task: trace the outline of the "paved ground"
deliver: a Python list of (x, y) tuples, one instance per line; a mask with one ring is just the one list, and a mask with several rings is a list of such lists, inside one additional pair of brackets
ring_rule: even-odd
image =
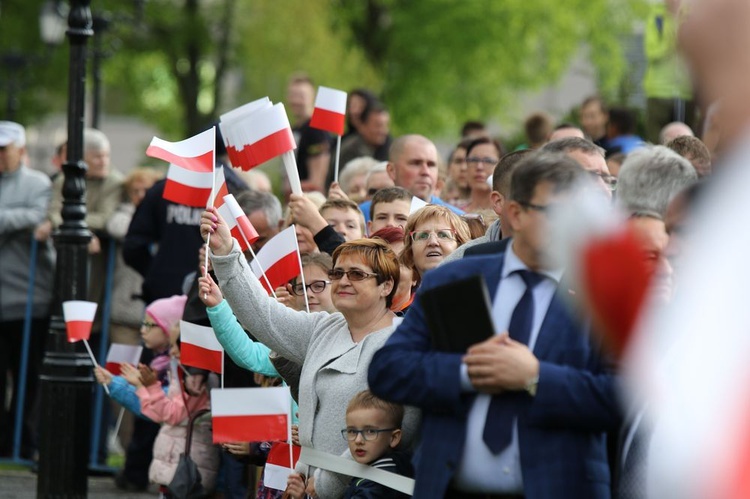
[[(23, 470), (6, 470), (0, 469), (0, 499), (29, 499), (36, 498), (37, 476), (29, 471)], [(156, 496), (158, 491), (154, 485), (147, 491), (142, 493), (124, 492), (116, 488), (112, 477), (90, 477), (88, 484), (88, 497), (94, 499), (143, 499)]]

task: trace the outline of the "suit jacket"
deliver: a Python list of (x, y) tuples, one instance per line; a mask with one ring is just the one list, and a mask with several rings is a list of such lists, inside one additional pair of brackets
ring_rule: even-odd
[(511, 238), (501, 239), (502, 240), (488, 242), (467, 248), (464, 253), (464, 257), (488, 255), (497, 255), (501, 253), (504, 253)]
[[(620, 418), (615, 391), (615, 380), (609, 365), (603, 360), (590, 338), (588, 330), (575, 321), (559, 296), (554, 296), (540, 330), (534, 351), (541, 364), (536, 397), (530, 396), (518, 419), (519, 445), (525, 496), (530, 499), (549, 498), (610, 498), (610, 476), (605, 443), (605, 431), (616, 429)], [(433, 351), (420, 299), (425, 290), (471, 275), (483, 273), (493, 300), (498, 286), (505, 254), (497, 255), (466, 258), (435, 269), (427, 273), (415, 300), (401, 325), (372, 359), (369, 370), (369, 384), (372, 391), (382, 398), (419, 407), (423, 410), (420, 443), (414, 457), (416, 483), (414, 499), (443, 497), (458, 466), (465, 442), (467, 414), (477, 394), (462, 392), (460, 380), (461, 354)]]

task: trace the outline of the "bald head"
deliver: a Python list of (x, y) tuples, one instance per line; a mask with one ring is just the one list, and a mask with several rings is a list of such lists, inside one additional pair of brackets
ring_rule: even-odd
[(694, 137), (694, 132), (690, 127), (684, 123), (680, 122), (672, 122), (663, 127), (660, 133), (660, 144), (665, 145), (678, 137), (687, 136)]
[(387, 170), (395, 185), (407, 189), (411, 194), (429, 202), (437, 183), (438, 173), (438, 154), (435, 145), (424, 136), (413, 134), (399, 137), (393, 143), (390, 149)]

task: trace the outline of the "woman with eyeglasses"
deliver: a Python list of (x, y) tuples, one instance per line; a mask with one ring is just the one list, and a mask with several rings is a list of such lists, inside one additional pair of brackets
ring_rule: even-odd
[(293, 296), (292, 307), (296, 310), (305, 310), (305, 295), (306, 293), (310, 312), (317, 312), (322, 311), (333, 313), (337, 309), (333, 306), (331, 294), (331, 282), (328, 278), (328, 274), (332, 267), (332, 257), (326, 253), (317, 253), (302, 257), (301, 261), (303, 270), (304, 282), (298, 277), (287, 285), (287, 290)]
[[(205, 240), (210, 235), (210, 254), (221, 289), (240, 322), (247, 331), (280, 355), (302, 365), (299, 395), (299, 437), (302, 445), (340, 456), (348, 447), (340, 434), (340, 422), (344, 420), (347, 403), (356, 393), (367, 388), (367, 371), (371, 358), (393, 332), (394, 313), (388, 309), (398, 284), (400, 271), (396, 255), (382, 240), (362, 239), (341, 244), (333, 253), (333, 268), (329, 273), (332, 301), (338, 312), (331, 314), (324, 312), (304, 313), (286, 307), (267, 295), (240, 252), (239, 245), (232, 239), (227, 224), (213, 207), (203, 212), (200, 229)], [(316, 470), (313, 475), (314, 487), (318, 497), (334, 498), (342, 496), (349, 477)], [(406, 440), (414, 437), (418, 418), (416, 409), (407, 409), (404, 427)], [(216, 284), (208, 276), (200, 279), (200, 293), (210, 293)]]
[(409, 217), (405, 230), (405, 245), (400, 257), (401, 262), (412, 270), (418, 286), (424, 273), (440, 264), (443, 260), (460, 246), (471, 239), (467, 223), (446, 207), (435, 205), (427, 205), (414, 213)]
[(492, 189), (491, 184), (487, 182), (503, 155), (502, 146), (496, 141), (487, 137), (480, 137), (468, 144), (466, 155), (467, 179), (470, 190), (468, 203), (460, 208), (469, 214), (492, 209), (491, 195)]

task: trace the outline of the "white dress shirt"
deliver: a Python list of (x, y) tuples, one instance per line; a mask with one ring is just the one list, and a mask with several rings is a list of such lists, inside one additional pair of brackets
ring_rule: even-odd
[[(491, 396), (487, 394), (478, 394), (468, 414), (466, 441), (454, 482), (456, 489), (468, 492), (523, 494), (523, 488), (517, 426), (514, 421), (512, 443), (497, 455), (493, 454), (484, 443), (483, 433)], [(513, 241), (507, 247), (501, 277), (492, 307), (492, 314), (496, 334), (507, 331), (514, 310), (526, 290), (526, 285), (520, 275), (513, 272), (529, 269), (513, 251)], [(534, 314), (528, 348), (533, 352), (541, 326), (564, 270), (548, 271), (542, 270), (538, 272), (546, 277), (533, 288)], [(476, 392), (469, 379), (466, 364), (461, 364), (462, 387), (466, 391)]]

